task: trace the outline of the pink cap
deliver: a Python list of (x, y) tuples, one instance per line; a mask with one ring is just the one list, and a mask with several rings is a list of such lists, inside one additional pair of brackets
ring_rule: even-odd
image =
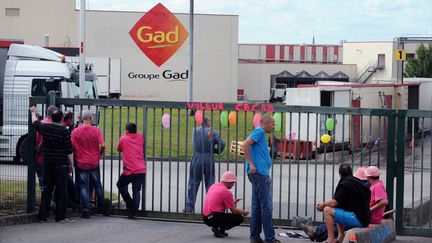
[(365, 172), (365, 176), (370, 177), (379, 177), (381, 174), (381, 172), (378, 167), (374, 166), (368, 166), (370, 167), (366, 168)]
[(237, 180), (235, 173), (231, 171), (226, 171), (223, 175), (221, 181), (224, 182), (235, 182), (236, 184)]
[(354, 178), (355, 177), (361, 180), (365, 180), (368, 178), (365, 176), (365, 172), (366, 168), (364, 167), (359, 167), (354, 174)]

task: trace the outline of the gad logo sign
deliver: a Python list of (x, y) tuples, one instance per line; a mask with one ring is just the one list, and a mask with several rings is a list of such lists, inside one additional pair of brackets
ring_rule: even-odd
[(154, 63), (158, 66), (160, 66), (168, 60), (181, 46), (187, 38), (189, 34), (184, 27), (174, 15), (169, 10), (159, 3), (144, 15), (132, 28), (129, 33), (134, 41), (145, 55)]

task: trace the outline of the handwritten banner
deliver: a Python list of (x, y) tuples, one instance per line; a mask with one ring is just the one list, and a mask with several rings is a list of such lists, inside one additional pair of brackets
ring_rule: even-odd
[[(235, 104), (235, 110), (237, 111), (258, 112), (274, 112), (274, 106), (271, 104), (248, 104), (243, 103), (239, 104)], [(198, 102), (188, 102), (187, 105), (187, 109), (208, 110), (225, 110), (224, 105), (223, 103)]]

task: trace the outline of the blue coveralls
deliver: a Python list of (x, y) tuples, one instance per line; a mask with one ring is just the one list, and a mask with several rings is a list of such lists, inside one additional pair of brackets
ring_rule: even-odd
[(222, 140), (217, 132), (206, 126), (201, 126), (192, 130), (192, 141), (194, 152), (190, 166), (190, 169), (188, 185), (188, 193), (186, 203), (185, 212), (193, 212), (197, 194), (203, 175), (206, 189), (206, 193), (209, 188), (215, 181), (215, 176), (214, 153), (221, 153), (225, 147), (225, 142)]

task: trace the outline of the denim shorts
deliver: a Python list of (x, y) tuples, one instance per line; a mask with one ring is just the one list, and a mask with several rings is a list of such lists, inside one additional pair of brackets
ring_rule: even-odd
[(356, 216), (353, 212), (346, 211), (340, 208), (335, 208), (334, 213), (334, 221), (335, 223), (344, 225), (345, 228), (364, 227), (359, 221)]

